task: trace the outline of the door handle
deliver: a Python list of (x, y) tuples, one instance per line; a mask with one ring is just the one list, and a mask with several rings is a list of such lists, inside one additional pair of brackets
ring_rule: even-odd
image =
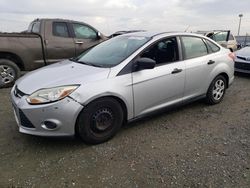
[(210, 61), (206, 64), (210, 65), (215, 63), (216, 62), (212, 60), (208, 60)]
[(85, 42), (81, 41), (76, 41), (75, 44), (83, 44)]
[(175, 74), (182, 72), (182, 69), (175, 68), (175, 69), (170, 73)]

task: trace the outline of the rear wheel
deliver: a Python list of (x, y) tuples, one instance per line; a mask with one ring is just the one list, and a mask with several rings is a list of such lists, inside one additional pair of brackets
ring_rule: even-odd
[(117, 100), (110, 98), (103, 98), (95, 101), (86, 106), (84, 110), (80, 113), (76, 126), (76, 130), (78, 135), (87, 143), (94, 144), (98, 144), (106, 141), (113, 137), (121, 127), (123, 120), (123, 111), (121, 106)]
[(209, 87), (206, 98), (207, 103), (212, 105), (220, 103), (223, 99), (226, 91), (226, 78), (221, 75), (219, 75), (213, 80)]
[(20, 75), (20, 70), (18, 66), (12, 61), (7, 59), (0, 59), (0, 88), (3, 88), (12, 86), (16, 80)]

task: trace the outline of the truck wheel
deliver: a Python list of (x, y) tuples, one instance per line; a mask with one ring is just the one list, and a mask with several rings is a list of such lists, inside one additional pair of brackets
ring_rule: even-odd
[(77, 134), (81, 137), (84, 142), (91, 144), (98, 144), (106, 141), (113, 137), (117, 132), (120, 128), (123, 122), (123, 111), (121, 105), (114, 99), (110, 98), (106, 97), (108, 98), (102, 98), (90, 103), (90, 104), (83, 108), (85, 109), (80, 113), (76, 126), (76, 134)]
[(16, 80), (20, 75), (20, 70), (18, 66), (12, 61), (7, 59), (0, 59), (0, 88), (4, 88), (12, 86), (14, 84)]

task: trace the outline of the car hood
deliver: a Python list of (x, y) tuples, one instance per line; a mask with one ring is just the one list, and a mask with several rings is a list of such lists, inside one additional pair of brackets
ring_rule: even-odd
[(242, 48), (242, 49), (237, 51), (236, 54), (236, 56), (246, 57), (250, 57), (250, 47), (246, 47)]
[(28, 73), (16, 81), (17, 88), (23, 92), (27, 94), (31, 94), (36, 91), (43, 88), (49, 88), (66, 85), (78, 84), (82, 84), (107, 78), (110, 72), (110, 68), (102, 68), (90, 66), (66, 60), (56, 64), (50, 65)]

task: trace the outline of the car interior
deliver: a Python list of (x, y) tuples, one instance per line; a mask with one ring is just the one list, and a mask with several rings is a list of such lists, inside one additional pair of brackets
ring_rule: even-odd
[(177, 61), (179, 59), (178, 52), (178, 47), (177, 43), (176, 38), (172, 37), (174, 38), (170, 38), (162, 40), (158, 42), (145, 51), (141, 56), (142, 57), (144, 57), (152, 59), (156, 61), (156, 64), (169, 63)]

